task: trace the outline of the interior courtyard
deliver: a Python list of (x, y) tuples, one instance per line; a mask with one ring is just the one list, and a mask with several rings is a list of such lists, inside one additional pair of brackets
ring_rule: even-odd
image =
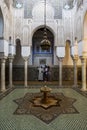
[(0, 130), (87, 130), (87, 0), (0, 0)]

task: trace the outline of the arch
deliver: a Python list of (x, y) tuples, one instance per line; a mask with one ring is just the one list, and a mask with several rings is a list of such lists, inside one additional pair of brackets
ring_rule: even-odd
[(23, 59), (21, 55), (21, 40), (20, 39), (16, 39), (15, 43), (16, 41), (16, 54), (14, 58), (14, 65), (23, 65)]
[(66, 44), (69, 44), (71, 47), (71, 42), (68, 38), (66, 41)]
[(84, 16), (83, 25), (83, 38), (87, 38), (87, 10)]
[(71, 45), (71, 41), (70, 40), (66, 40), (65, 47), (65, 56), (63, 61), (63, 65), (73, 65), (73, 61), (72, 60), (70, 51)]
[(40, 60), (45, 61), (46, 61), (46, 64), (48, 64), (52, 65), (53, 64), (53, 60), (54, 46), (54, 36), (52, 32), (48, 29), (47, 30), (47, 35), (48, 39), (51, 43), (51, 45), (49, 49), (47, 50), (43, 50), (40, 45), (41, 42), (43, 38), (44, 28), (43, 26), (43, 28), (39, 28), (33, 35), (32, 40), (32, 61), (33, 65), (38, 65), (36, 66), (40, 65)]
[(7, 41), (9, 36), (7, 36), (6, 31), (7, 33), (6, 29), (8, 28), (9, 30), (8, 26), (7, 28), (4, 22), (5, 21), (6, 23), (7, 19), (7, 15), (9, 20), (9, 12), (8, 7), (7, 7), (5, 2), (3, 1), (1, 2), (0, 3), (0, 9), (2, 13), (3, 19), (3, 27), (4, 25), (3, 30), (3, 38), (7, 39)]
[(20, 40), (20, 44), (21, 44), (21, 40), (20, 36), (16, 36), (14, 42), (16, 46), (17, 41)]
[(0, 7), (0, 38), (3, 38), (4, 32), (4, 21), (2, 11)]
[[(34, 33), (41, 28), (44, 28), (44, 25), (40, 25), (35, 28), (33, 30), (31, 34), (32, 38), (34, 34)], [(54, 30), (50, 27), (46, 25), (46, 27), (54, 36), (55, 39), (55, 34)]]
[(72, 46), (71, 41), (68, 37), (67, 40), (65, 42), (65, 48), (67, 43), (68, 45), (69, 43), (70, 48)]

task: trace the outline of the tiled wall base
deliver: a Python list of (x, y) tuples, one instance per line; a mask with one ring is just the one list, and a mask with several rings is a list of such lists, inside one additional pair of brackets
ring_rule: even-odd
[[(64, 81), (73, 81), (74, 77), (74, 70), (73, 66), (63, 66), (62, 75), (63, 82)], [(13, 81), (24, 81), (24, 66), (13, 66)], [(37, 81), (38, 79), (38, 71), (37, 67), (33, 67), (29, 66), (28, 69), (28, 81)], [(53, 81), (59, 81), (59, 67), (58, 66), (55, 66), (51, 67), (51, 73), (50, 80)], [(6, 70), (6, 80), (8, 83), (9, 79), (9, 68), (7, 65)], [(81, 67), (78, 67), (78, 81), (81, 81)]]

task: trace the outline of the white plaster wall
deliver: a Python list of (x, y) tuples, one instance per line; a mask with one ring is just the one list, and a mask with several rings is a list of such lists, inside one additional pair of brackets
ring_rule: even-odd
[(79, 16), (76, 22), (76, 36), (78, 39), (79, 42), (82, 38), (82, 29), (81, 20), (81, 16)]
[(9, 54), (14, 55), (15, 55), (15, 45), (14, 47), (11, 43), (9, 46)]
[(56, 54), (58, 58), (63, 58), (65, 55), (65, 47), (56, 47)]
[(83, 46), (83, 41), (80, 41), (78, 44), (78, 55), (81, 56), (82, 56)]
[(3, 51), (3, 56), (7, 56), (6, 57), (8, 56), (9, 47), (9, 43), (5, 40), (1, 40), (0, 38), (0, 52), (2, 53)]
[(31, 51), (31, 47), (27, 46), (22, 46), (21, 56), (22, 55), (24, 57), (29, 57), (31, 53), (30, 49)]

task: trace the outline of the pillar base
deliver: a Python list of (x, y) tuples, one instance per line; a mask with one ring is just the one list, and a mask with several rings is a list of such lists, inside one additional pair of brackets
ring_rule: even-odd
[(6, 92), (6, 89), (2, 89), (1, 92)]
[(77, 85), (72, 85), (73, 88), (77, 88), (79, 86)]
[(10, 88), (14, 88), (15, 86), (12, 84), (11, 86), (9, 83), (8, 87)]
[(27, 86), (25, 85), (24, 85), (25, 88), (29, 88), (28, 84)]
[(85, 88), (81, 88), (80, 90), (84, 92), (87, 91), (87, 89)]
[(63, 85), (58, 85), (58, 87), (63, 88)]

